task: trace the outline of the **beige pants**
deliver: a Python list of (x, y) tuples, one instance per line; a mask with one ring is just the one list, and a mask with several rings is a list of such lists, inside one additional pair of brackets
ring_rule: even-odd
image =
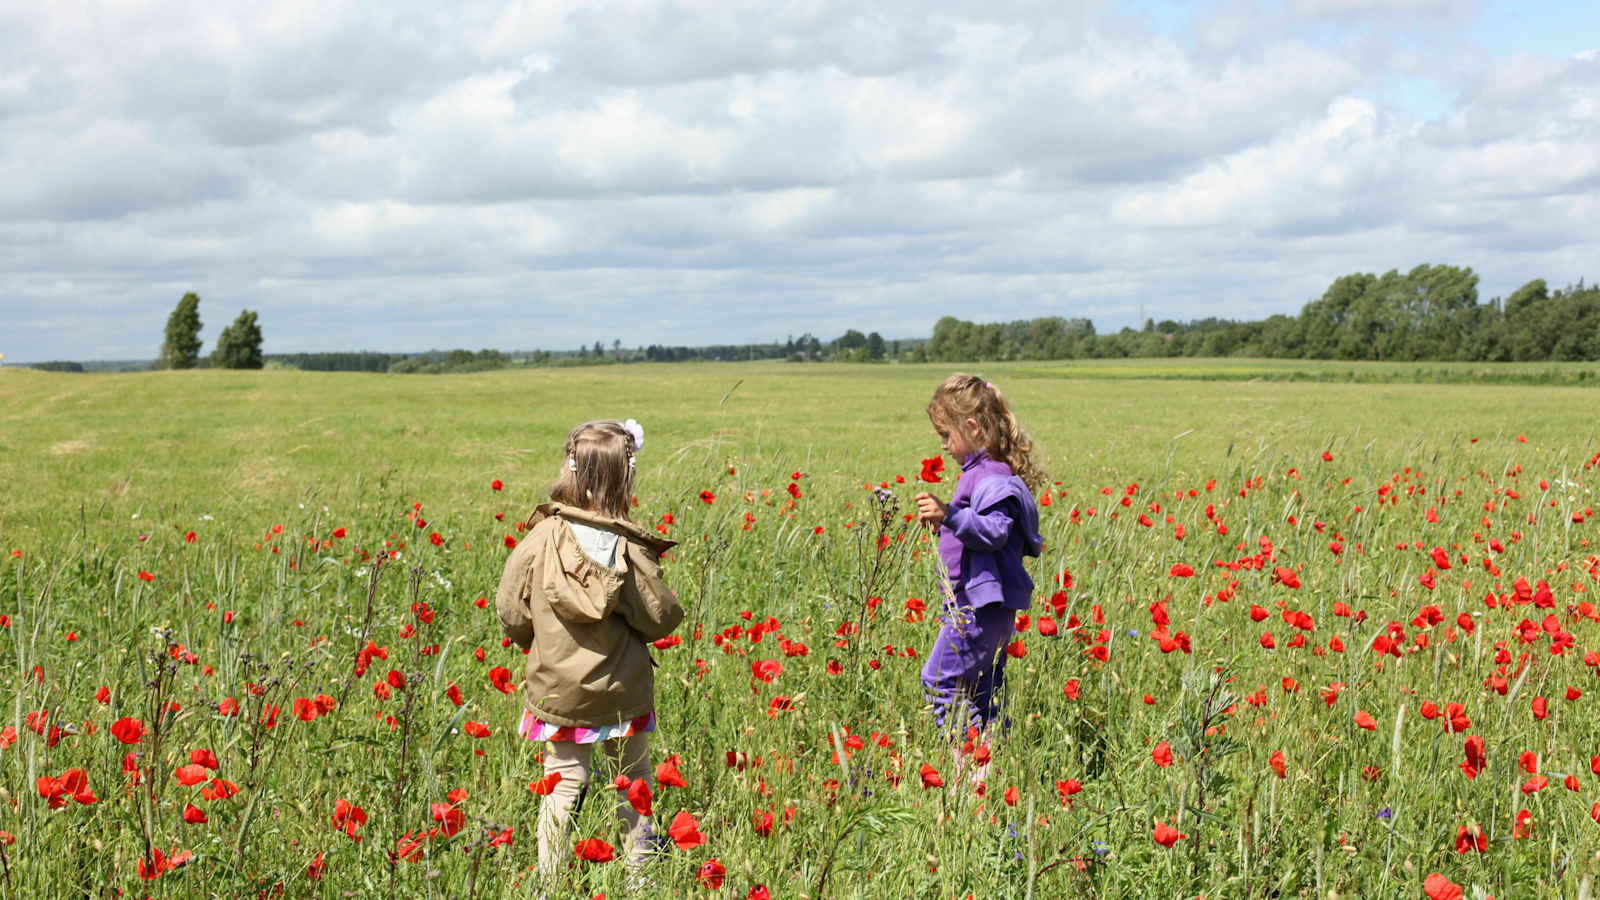
[[(568, 825), (576, 807), (587, 795), (593, 765), (595, 745), (564, 741), (550, 741), (545, 744), (544, 774), (560, 773), (561, 780), (542, 801), (538, 826), (538, 853), (540, 874), (547, 878), (554, 876), (561, 862), (572, 858), (573, 852), (567, 840)], [(631, 779), (651, 780), (647, 732), (605, 741), (603, 746), (610, 765), (603, 770), (606, 782), (595, 785), (596, 792), (615, 791), (610, 782), (612, 768)], [(640, 864), (650, 849), (651, 823), (631, 806), (623, 792), (616, 792), (619, 797), (616, 814), (628, 835), (622, 847), (631, 868)]]

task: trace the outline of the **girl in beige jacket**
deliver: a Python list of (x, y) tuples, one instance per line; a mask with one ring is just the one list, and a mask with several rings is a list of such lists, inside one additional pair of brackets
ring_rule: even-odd
[(565, 461), (548, 503), (539, 506), (529, 522), (530, 530), (509, 557), (495, 599), (504, 633), (527, 652), (519, 734), (544, 746), (544, 797), (538, 827), (540, 874), (551, 877), (565, 852), (565, 835), (574, 807), (581, 802), (592, 771), (594, 744), (601, 744), (631, 785), (616, 809), (628, 835), (625, 847), (631, 865), (638, 866), (650, 848), (652, 832), (647, 815), (651, 788), (648, 735), (655, 727), (652, 662), (647, 643), (671, 634), (685, 614), (662, 578), (659, 556), (673, 544), (631, 522), (627, 513), (633, 494), (634, 457), (644, 438), (638, 424), (599, 420), (574, 428), (566, 443)]

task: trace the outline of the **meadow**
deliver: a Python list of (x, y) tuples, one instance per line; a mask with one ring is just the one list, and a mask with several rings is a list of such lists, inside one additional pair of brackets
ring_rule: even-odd
[[(1039, 498), (1046, 552), (1031, 564), (1037, 596), (1008, 650), (1008, 730), (955, 748), (928, 720), (917, 675), (939, 625), (939, 580), (928, 535), (906, 519), (916, 490), (953, 491), (918, 479), (939, 445), (922, 410), (948, 366), (753, 363), (545, 369), (429, 377), (263, 371), (74, 375), (0, 369), (0, 699), (0, 896), (241, 896), (1196, 897), (1589, 897), (1600, 856), (1600, 648), (1596, 395), (1592, 387), (1493, 384), (1495, 372), (1454, 384), (1406, 383), (1402, 366), (1362, 368), (1356, 384), (1327, 380), (1326, 367), (1197, 361), (1118, 364), (991, 364), (976, 368), (1002, 387), (1037, 440), (1053, 485)], [(539, 750), (516, 737), (521, 654), (503, 645), (491, 598), (520, 522), (545, 495), (569, 427), (592, 416), (635, 417), (645, 426), (635, 519), (676, 539), (666, 570), (689, 619), (658, 647), (655, 822), (674, 838), (637, 885), (619, 861), (572, 860), (555, 885), (533, 874)], [(593, 857), (620, 842), (609, 778), (597, 777), (570, 839)], [(965, 769), (984, 752), (993, 759), (982, 786)]]

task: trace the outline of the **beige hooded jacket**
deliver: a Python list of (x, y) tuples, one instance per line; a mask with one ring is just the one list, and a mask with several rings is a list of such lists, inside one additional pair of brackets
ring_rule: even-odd
[[(627, 721), (649, 712), (654, 706), (652, 660), (646, 643), (669, 635), (684, 618), (683, 610), (662, 578), (659, 556), (674, 544), (633, 523), (557, 503), (539, 505), (529, 523), (531, 528), (509, 557), (495, 599), (504, 633), (528, 652), (523, 685), (524, 706), (543, 721), (562, 726), (598, 727)], [(621, 537), (616, 572), (586, 556), (568, 524), (568, 520), (618, 533)]]

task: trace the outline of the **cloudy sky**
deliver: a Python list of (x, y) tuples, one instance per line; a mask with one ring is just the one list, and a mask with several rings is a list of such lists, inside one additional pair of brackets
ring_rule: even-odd
[(1442, 263), (1473, 267), (1485, 301), (1540, 276), (1559, 286), (1600, 273), (1600, 4), (1407, 0), (863, 3), (858, 0), (630, 2), (70, 2), (0, 4), (0, 350), (9, 360), (153, 358), (171, 307), (189, 289), (200, 294), (206, 347), (243, 307), (259, 311), (268, 353), (348, 349), (527, 348), (763, 341), (811, 332), (828, 339), (851, 327), (895, 337), (925, 335), (943, 314), (984, 321), (1054, 315), (1090, 317), (1105, 332), (1139, 320), (1295, 312), (1341, 274)]

